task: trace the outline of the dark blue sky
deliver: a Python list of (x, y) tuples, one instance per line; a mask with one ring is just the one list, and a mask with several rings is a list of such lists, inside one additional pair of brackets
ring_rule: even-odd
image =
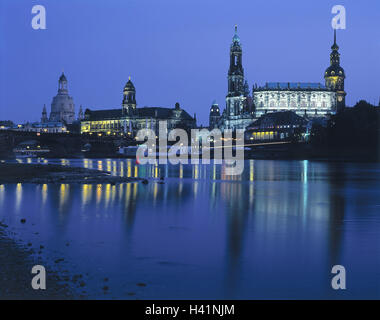
[[(27, 120), (39, 120), (44, 102), (50, 111), (50, 103), (57, 90), (58, 78), (63, 68), (69, 82), (69, 89), (78, 110), (80, 105), (96, 109), (121, 107), (122, 90), (130, 75), (136, 87), (138, 106), (155, 106), (172, 107), (177, 100), (190, 114), (197, 113), (198, 122), (207, 123), (210, 105), (215, 98), (224, 109), (229, 58), (229, 48), (236, 23), (243, 47), (243, 63), (250, 88), (254, 83), (263, 84), (268, 81), (301, 82), (324, 82), (323, 74), (329, 63), (329, 55), (333, 37), (331, 25), (331, 7), (336, 4), (345, 5), (347, 12), (347, 29), (338, 31), (338, 42), (341, 54), (341, 63), (346, 72), (347, 105), (352, 105), (361, 98), (378, 103), (380, 94), (380, 1), (340, 1), (268, 0), (264, 1), (244, 0), (226, 1), (222, 0), (39, 0), (0, 0), (0, 119), (10, 119), (19, 122)], [(31, 7), (36, 4), (45, 5), (47, 12), (47, 30), (32, 30), (31, 25)]]

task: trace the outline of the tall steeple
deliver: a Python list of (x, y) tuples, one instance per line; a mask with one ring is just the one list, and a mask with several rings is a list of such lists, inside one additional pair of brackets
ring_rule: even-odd
[(339, 47), (336, 42), (336, 29), (334, 29), (334, 42), (331, 48), (332, 50), (331, 54), (330, 55), (330, 64), (333, 65), (339, 65), (340, 63), (340, 55), (338, 51), (339, 49)]
[(326, 69), (324, 77), (325, 77), (325, 83), (327, 87), (336, 92), (337, 96), (337, 111), (342, 110), (345, 106), (345, 99), (346, 93), (344, 90), (344, 86), (345, 74), (344, 70), (340, 65), (340, 58), (339, 47), (336, 40), (336, 29), (334, 29), (334, 42), (331, 48), (332, 50), (330, 54), (330, 66)]
[(242, 64), (242, 49), (241, 45), (240, 38), (237, 33), (237, 25), (235, 25), (235, 31), (230, 48), (230, 64), (228, 72), (228, 91), (226, 99), (226, 111), (228, 115), (239, 115), (243, 111), (243, 107), (242, 98), (244, 95), (244, 70)]
[(232, 42), (230, 49), (230, 65), (228, 73), (228, 96), (240, 96), (244, 91), (244, 70), (242, 64), (242, 50), (240, 40), (240, 38), (237, 33), (237, 25), (235, 25), (235, 33), (233, 37)]
[(78, 114), (78, 120), (80, 121), (84, 119), (84, 115), (82, 105), (80, 105), (80, 108)]
[(47, 112), (45, 103), (43, 109), (42, 113), (41, 122), (44, 123), (48, 122)]

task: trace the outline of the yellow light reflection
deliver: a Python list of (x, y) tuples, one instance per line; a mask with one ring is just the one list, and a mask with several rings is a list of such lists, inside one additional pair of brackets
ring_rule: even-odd
[(82, 187), (82, 205), (86, 205), (91, 199), (92, 195), (92, 185), (88, 184), (83, 184)]
[(130, 201), (131, 193), (131, 183), (127, 183), (126, 188), (126, 202), (129, 202)]
[(16, 191), (15, 204), (15, 210), (18, 214), (18, 210), (19, 211), (22, 199), (22, 184), (20, 183), (18, 183), (16, 187)]
[(42, 187), (41, 193), (42, 199), (42, 204), (45, 205), (47, 199), (48, 191), (48, 186), (47, 184), (43, 184)]
[(102, 186), (101, 184), (97, 184), (96, 189), (96, 204), (98, 205), (100, 203), (102, 195)]
[(62, 184), (60, 185), (59, 200), (59, 208), (62, 209), (62, 208), (66, 203), (68, 199), (69, 190), (70, 186), (67, 184)]
[(134, 177), (138, 177), (138, 167), (136, 164), (134, 167)]
[(128, 161), (127, 166), (127, 177), (131, 177), (131, 161)]
[[(5, 188), (4, 185), (0, 185), (0, 206), (2, 206), (4, 201)], [(1, 211), (3, 211), (2, 209)]]
[(254, 181), (254, 160), (250, 160), (250, 181)]
[(158, 184), (156, 183), (154, 183), (153, 192), (153, 197), (154, 201), (156, 200), (158, 191)]
[(121, 162), (120, 165), (120, 176), (124, 176), (124, 162)]
[(105, 193), (105, 207), (107, 208), (111, 198), (111, 185), (109, 184), (107, 184), (105, 190), (106, 188)]
[(123, 196), (123, 184), (120, 184), (119, 187), (119, 191), (118, 189), (119, 195), (119, 201), (121, 201)]

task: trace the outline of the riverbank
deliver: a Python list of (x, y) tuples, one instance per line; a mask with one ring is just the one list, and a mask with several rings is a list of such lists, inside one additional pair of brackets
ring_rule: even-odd
[(35, 183), (39, 184), (52, 183), (71, 183), (86, 184), (109, 183), (113, 184), (120, 183), (135, 182), (145, 180), (140, 178), (113, 176), (109, 173), (111, 172), (75, 167), (69, 167), (65, 166), (48, 164), (44, 165), (40, 164), (30, 164), (8, 163), (0, 163), (0, 184), (11, 183)]
[[(45, 264), (40, 256), (34, 256), (34, 251), (18, 244), (8, 236), (6, 231), (8, 226), (0, 221), (0, 259), (1, 263), (0, 268), (0, 299), (31, 299), (35, 300), (42, 299), (58, 299), (60, 300), (73, 299), (75, 295), (70, 288), (73, 286), (63, 279), (65, 278), (56, 272), (47, 268)], [(34, 275), (30, 274), (34, 265), (44, 265), (46, 269), (46, 290), (34, 290), (31, 285), (31, 281)]]
[(245, 152), (245, 159), (264, 160), (303, 160), (326, 161), (330, 161), (334, 162), (338, 161), (349, 162), (379, 162), (380, 158), (380, 149), (364, 147), (355, 147), (357, 148), (343, 147), (313, 146), (307, 143), (288, 143), (290, 144), (268, 145), (253, 147), (250, 150)]

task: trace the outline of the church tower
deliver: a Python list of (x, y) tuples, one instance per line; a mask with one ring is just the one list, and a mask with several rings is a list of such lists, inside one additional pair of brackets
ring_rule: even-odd
[(237, 34), (237, 27), (235, 24), (235, 32), (230, 49), (230, 66), (228, 72), (228, 93), (226, 97), (226, 105), (227, 115), (233, 116), (241, 114), (243, 112), (244, 104), (243, 105), (245, 89), (244, 84), (244, 70), (242, 64), (242, 50), (239, 36)]
[(123, 99), (122, 103), (123, 113), (125, 115), (133, 115), (135, 110), (136, 110), (136, 91), (130, 77), (124, 88), (123, 93)]
[(217, 128), (220, 118), (220, 112), (219, 107), (215, 100), (214, 100), (210, 109), (209, 118), (209, 128), (212, 129)]
[(332, 51), (330, 55), (330, 66), (326, 69), (324, 77), (326, 86), (336, 92), (337, 96), (337, 112), (341, 111), (345, 106), (345, 99), (346, 93), (344, 90), (344, 86), (345, 74), (344, 70), (340, 65), (340, 58), (339, 47), (336, 42), (336, 29), (334, 29), (334, 43), (331, 47)]
[(84, 115), (82, 105), (80, 105), (80, 108), (78, 114), (78, 120), (80, 121), (84, 119)]
[(75, 120), (75, 107), (72, 96), (69, 96), (68, 89), (68, 82), (66, 77), (63, 71), (58, 82), (58, 93), (53, 99), (51, 106), (51, 111), (49, 121), (56, 122), (64, 122), (71, 125)]
[(42, 113), (41, 122), (41, 123), (45, 123), (48, 122), (47, 112), (45, 103), (43, 109)]

